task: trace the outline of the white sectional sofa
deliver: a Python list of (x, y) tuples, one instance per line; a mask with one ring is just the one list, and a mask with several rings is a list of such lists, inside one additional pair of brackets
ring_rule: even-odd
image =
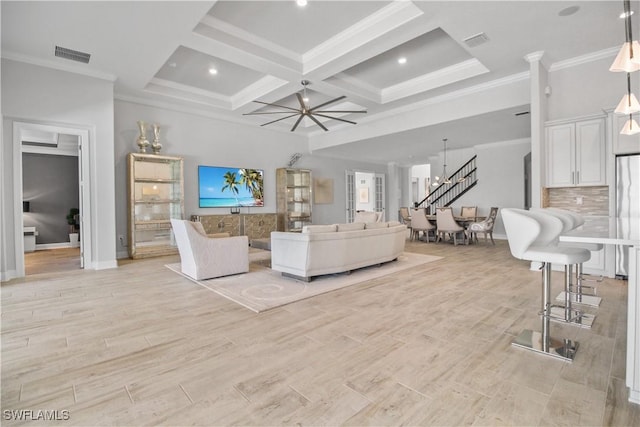
[(304, 227), (302, 233), (271, 232), (271, 268), (284, 274), (303, 280), (310, 281), (313, 276), (343, 272), (394, 260), (403, 253), (406, 239), (406, 226), (396, 221), (377, 223), (359, 223), (324, 225), (312, 225)]

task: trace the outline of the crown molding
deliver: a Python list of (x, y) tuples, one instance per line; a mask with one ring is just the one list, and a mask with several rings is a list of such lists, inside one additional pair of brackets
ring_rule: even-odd
[(274, 76), (266, 76), (251, 84), (230, 97), (231, 109), (235, 110), (250, 103), (255, 100), (276, 90), (290, 83), (289, 81), (278, 78)]
[(551, 65), (549, 69), (550, 72), (572, 67), (599, 60), (614, 57), (618, 52), (620, 47), (614, 47), (605, 49), (587, 54), (567, 59), (568, 60), (559, 61)]
[(265, 39), (226, 22), (206, 14), (205, 16), (200, 22), (200, 23), (213, 29), (234, 37), (241, 40), (290, 59), (298, 63), (302, 63), (302, 55), (297, 53), (278, 44), (269, 41)]
[(382, 104), (382, 97), (380, 89), (361, 80), (342, 72), (341, 72), (329, 78), (329, 83), (334, 85), (342, 90), (346, 90), (368, 100), (381, 104)]
[(117, 76), (111, 74), (98, 71), (91, 69), (81, 68), (82, 66), (76, 66), (69, 64), (65, 64), (52, 60), (46, 60), (30, 56), (9, 51), (3, 50), (1, 54), (2, 58), (15, 61), (57, 70), (82, 75), (107, 81), (113, 83), (117, 80)]
[(381, 94), (382, 104), (390, 102), (453, 83), (489, 72), (489, 69), (484, 66), (481, 62), (474, 58), (454, 65), (440, 69), (434, 72), (423, 75), (389, 87), (382, 89)]
[[(163, 109), (183, 113), (214, 119), (221, 120), (238, 124), (242, 124), (246, 125), (247, 123), (239, 117), (213, 111), (209, 109), (199, 108), (191, 106), (180, 105), (170, 100), (168, 101), (164, 101), (139, 97), (125, 94), (115, 93), (114, 96), (114, 100)], [(172, 100), (176, 98), (169, 95), (160, 94), (166, 96), (171, 97)], [(193, 102), (193, 101), (186, 99), (185, 101)]]
[(203, 103), (219, 107), (230, 109), (232, 104), (230, 96), (226, 96), (221, 94), (209, 91), (154, 77), (150, 81), (144, 89), (145, 92), (159, 94), (174, 97), (185, 100), (198, 103)]
[(472, 86), (447, 93), (393, 109), (379, 113), (374, 116), (370, 116), (365, 119), (373, 119), (380, 120), (380, 119), (411, 112), (427, 106), (441, 103), (453, 100), (477, 93), (526, 80), (530, 79), (530, 72), (526, 71)]
[(303, 73), (307, 74), (336, 59), (396, 28), (424, 14), (422, 10), (409, 1), (395, 1), (381, 9), (308, 51), (302, 55)]

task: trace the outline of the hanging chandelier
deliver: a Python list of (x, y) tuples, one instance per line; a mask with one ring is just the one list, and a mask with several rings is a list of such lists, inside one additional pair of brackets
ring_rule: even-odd
[(631, 17), (633, 13), (630, 8), (630, 0), (624, 0), (624, 12), (619, 16), (625, 20), (625, 41), (614, 61), (610, 68), (612, 72), (627, 72), (627, 92), (623, 97), (615, 110), (615, 113), (630, 116), (619, 133), (625, 135), (632, 135), (640, 133), (640, 127), (633, 117), (634, 113), (640, 112), (640, 104), (631, 90), (631, 73), (640, 70), (640, 44), (637, 40), (633, 41), (632, 32)]
[(435, 176), (435, 180), (432, 184), (432, 186), (436, 187), (443, 184), (451, 184), (452, 181), (450, 179), (447, 174), (446, 168), (447, 166), (446, 162), (447, 146), (446, 144), (448, 139), (447, 138), (443, 138), (444, 150), (444, 160), (443, 165), (442, 176)]

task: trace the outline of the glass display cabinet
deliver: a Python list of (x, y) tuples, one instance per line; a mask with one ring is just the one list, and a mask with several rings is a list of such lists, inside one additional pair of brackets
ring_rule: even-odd
[(311, 171), (302, 169), (280, 168), (276, 170), (278, 231), (301, 231), (305, 225), (311, 224), (312, 220), (312, 182)]
[(184, 215), (183, 159), (179, 157), (137, 153), (130, 153), (127, 158), (128, 168), (128, 244), (129, 256), (134, 259), (165, 255), (176, 254), (177, 249), (171, 227), (170, 219), (182, 219)]

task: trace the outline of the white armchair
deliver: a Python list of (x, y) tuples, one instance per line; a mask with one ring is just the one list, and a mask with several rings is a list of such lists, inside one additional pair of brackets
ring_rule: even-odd
[(247, 272), (249, 272), (248, 237), (242, 236), (211, 238), (205, 234), (201, 224), (185, 220), (178, 220), (172, 219), (171, 221), (181, 260), (181, 272), (194, 279), (200, 280)]

